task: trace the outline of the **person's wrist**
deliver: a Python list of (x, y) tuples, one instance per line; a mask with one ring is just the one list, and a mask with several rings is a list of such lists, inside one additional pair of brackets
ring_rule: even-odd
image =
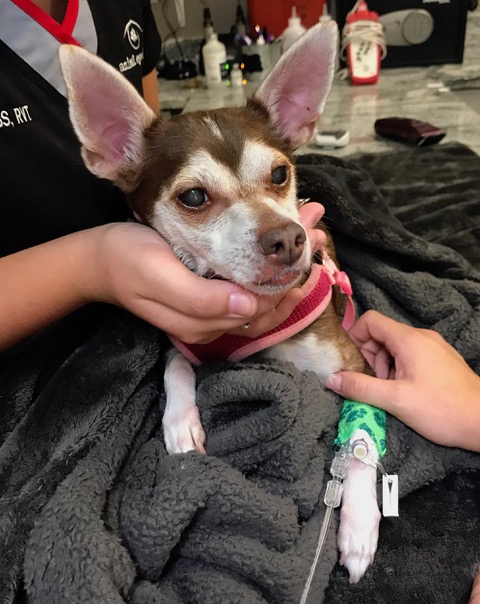
[(101, 226), (92, 228), (76, 233), (75, 260), (74, 286), (76, 290), (78, 298), (83, 304), (93, 302), (111, 302), (108, 292), (108, 281), (105, 267), (105, 263), (103, 247), (106, 234), (111, 225), (103, 225)]

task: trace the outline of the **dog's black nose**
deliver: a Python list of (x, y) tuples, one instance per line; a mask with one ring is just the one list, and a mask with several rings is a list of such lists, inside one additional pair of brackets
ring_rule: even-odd
[(259, 245), (261, 250), (264, 255), (269, 257), (270, 262), (275, 264), (290, 265), (299, 259), (303, 251), (306, 238), (305, 230), (299, 225), (293, 222), (290, 222), (282, 226), (271, 229), (260, 235), (259, 240)]

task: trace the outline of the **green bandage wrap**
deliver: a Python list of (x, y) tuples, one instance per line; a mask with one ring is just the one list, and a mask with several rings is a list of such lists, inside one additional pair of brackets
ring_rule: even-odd
[(345, 400), (342, 409), (339, 420), (337, 437), (333, 443), (337, 445), (342, 445), (350, 441), (353, 434), (356, 430), (363, 430), (369, 434), (373, 441), (379, 455), (379, 459), (383, 457), (386, 452), (386, 415), (385, 411), (379, 409), (363, 403)]

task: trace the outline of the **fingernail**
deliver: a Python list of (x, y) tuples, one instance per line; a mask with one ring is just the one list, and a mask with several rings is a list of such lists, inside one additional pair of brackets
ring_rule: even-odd
[(251, 296), (247, 294), (239, 293), (234, 293), (230, 295), (229, 302), (229, 311), (230, 315), (234, 316), (243, 317), (247, 317), (251, 316), (255, 313), (256, 309), (256, 304), (255, 299)]
[(330, 374), (332, 375), (328, 376), (324, 382), (324, 385), (328, 388), (336, 392), (340, 389), (341, 385), (341, 378), (339, 375), (335, 374)]

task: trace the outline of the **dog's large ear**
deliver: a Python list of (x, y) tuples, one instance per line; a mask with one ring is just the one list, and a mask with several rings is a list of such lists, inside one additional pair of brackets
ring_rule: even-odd
[(314, 134), (316, 121), (322, 112), (333, 81), (338, 40), (338, 29), (334, 21), (327, 21), (318, 24), (311, 28), (282, 56), (263, 82), (254, 97), (266, 107), (272, 120), (281, 136), (289, 141), (294, 149), (310, 140)]
[(131, 176), (144, 159), (145, 151), (144, 131), (157, 117), (125, 77), (104, 61), (91, 53), (79, 47), (71, 45), (63, 45), (60, 49), (60, 60), (68, 94), (70, 118), (76, 133), (82, 145), (82, 156), (87, 167), (94, 175), (113, 181), (126, 191), (134, 184)]

